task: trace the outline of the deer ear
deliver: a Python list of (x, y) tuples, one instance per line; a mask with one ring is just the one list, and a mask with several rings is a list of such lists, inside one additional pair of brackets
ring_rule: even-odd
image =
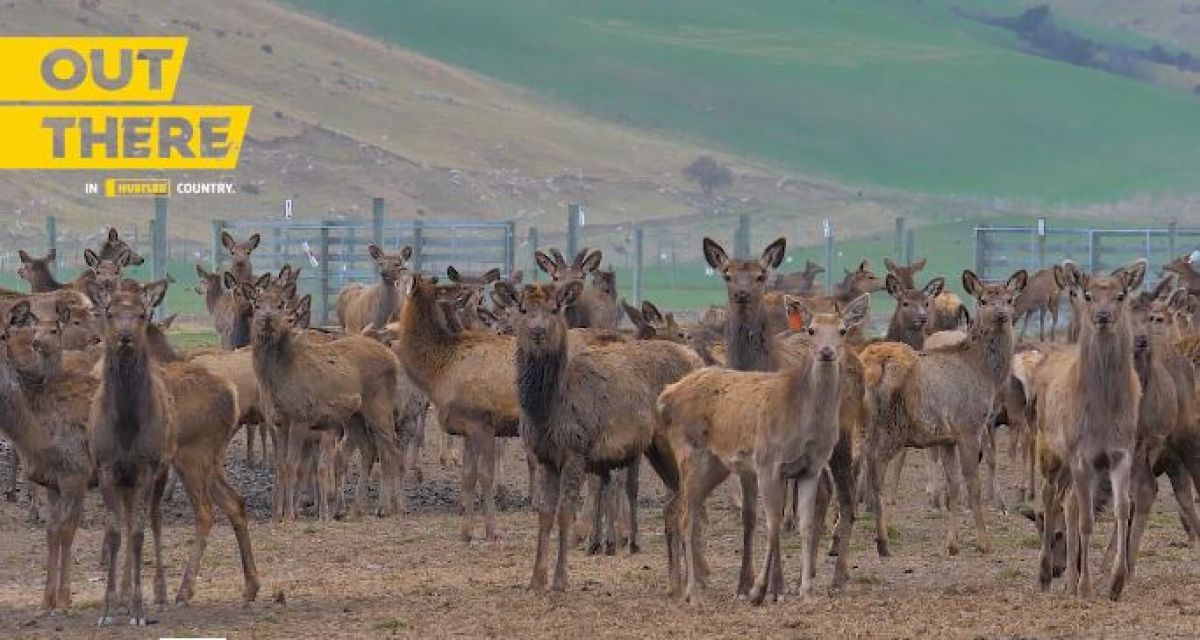
[(890, 271), (885, 278), (885, 287), (888, 293), (895, 299), (900, 300), (903, 294), (904, 289), (898, 277)]
[(920, 271), (924, 269), (927, 263), (927, 258), (924, 257), (912, 263), (910, 266), (914, 271)]
[(249, 237), (248, 241), (249, 247), (249, 252), (254, 250), (260, 245), (261, 238), (259, 233), (254, 233)]
[(280, 269), (278, 276), (279, 280), (291, 280), (292, 276), (292, 266), (289, 264), (284, 264)]
[(69, 320), (72, 310), (70, 303), (62, 299), (57, 299), (55, 305), (55, 313), (60, 324), (64, 324)]
[(161, 330), (165, 331), (169, 329), (175, 320), (178, 316), (178, 313), (173, 313), (165, 318), (158, 322), (158, 326)]
[(374, 261), (379, 262), (384, 257), (384, 253), (381, 248), (374, 244), (368, 244), (368, 254)]
[(640, 328), (646, 324), (646, 320), (643, 316), (641, 311), (631, 305), (624, 299), (622, 299), (619, 304), (629, 319), (636, 327)]
[(125, 267), (130, 265), (132, 261), (132, 251), (125, 247), (114, 260), (114, 262), (119, 269), (123, 269)]
[(582, 270), (584, 261), (587, 259), (590, 250), (586, 246), (578, 251), (572, 261), (571, 266), (574, 268)]
[(227, 231), (223, 231), (221, 235), (221, 240), (223, 245), (228, 251), (232, 252), (236, 244), (236, 243), (232, 236)]
[(703, 254), (708, 265), (712, 268), (718, 270), (723, 270), (728, 266), (729, 260), (727, 253), (719, 243), (705, 236), (702, 244)]
[(118, 231), (114, 226), (108, 230), (107, 237), (107, 242), (114, 243), (119, 241), (119, 236)]
[(32, 257), (24, 250), (19, 250), (18, 253), (21, 262), (27, 264), (33, 261)]
[(147, 285), (142, 288), (141, 293), (142, 302), (146, 309), (153, 309), (159, 306), (165, 297), (167, 290), (167, 283), (164, 281), (157, 281)]
[(509, 281), (515, 284), (519, 284), (523, 281), (524, 271), (519, 269), (512, 272), (509, 277)]
[(1188, 289), (1183, 286), (1172, 291), (1167, 301), (1169, 307), (1177, 311), (1185, 309), (1189, 301), (1189, 296)]
[(761, 266), (765, 269), (776, 269), (782, 264), (786, 251), (786, 241), (784, 237), (779, 237), (765, 248), (759, 260)]
[(1015, 295), (1020, 294), (1026, 287), (1028, 280), (1028, 274), (1026, 270), (1021, 269), (1011, 275), (1005, 284), (1009, 291)]
[(1142, 285), (1147, 271), (1148, 263), (1145, 259), (1139, 259), (1132, 265), (1125, 270), (1124, 278), (1126, 291), (1139, 289)]
[(7, 315), (7, 322), (8, 326), (25, 326), (30, 323), (33, 317), (29, 300), (20, 300), (12, 305), (9, 309)]
[(557, 272), (557, 265), (555, 260), (545, 253), (539, 250), (535, 252), (535, 261), (538, 267), (544, 272), (552, 276)]
[(600, 250), (596, 250), (587, 255), (580, 264), (580, 269), (584, 275), (590, 274), (598, 269), (602, 260), (602, 253)]
[(405, 246), (400, 250), (400, 255), (403, 260), (407, 262), (407, 261), (411, 260), (413, 253), (413, 248), (410, 246)]
[(642, 314), (648, 323), (659, 324), (664, 323), (664, 319), (658, 308), (651, 302), (647, 300), (642, 302)]
[(841, 315), (843, 326), (847, 328), (853, 327), (859, 325), (867, 319), (869, 311), (869, 294), (864, 293), (844, 307), (841, 311)]
[(573, 280), (562, 285), (558, 289), (557, 294), (558, 304), (560, 309), (573, 305), (578, 298), (582, 291), (584, 283), (580, 280)]
[(90, 248), (84, 250), (84, 256), (85, 262), (90, 268), (95, 269), (100, 264), (100, 260), (97, 254)]
[(304, 321), (306, 327), (308, 322), (307, 318), (311, 318), (311, 295), (306, 294), (297, 301), (291, 313), (294, 325), (298, 326), (300, 321)]
[(810, 272), (814, 274), (820, 274), (825, 272), (826, 270), (824, 267), (810, 260), (808, 260), (806, 264), (806, 271)]
[(870, 271), (870, 266), (868, 260), (864, 259), (860, 263), (857, 270), (859, 272), (865, 272)]
[(206, 279), (208, 275), (208, 273), (203, 266), (198, 263), (195, 266), (196, 272), (199, 278)]
[(785, 294), (783, 298), (783, 302), (788, 323), (788, 329), (794, 332), (800, 331), (807, 327), (812, 318), (812, 314), (801, 298)]
[(492, 283), (498, 281), (500, 278), (500, 271), (497, 267), (492, 269), (490, 269), (483, 274), (481, 279), (484, 285)]
[(924, 288), (924, 292), (928, 299), (931, 300), (938, 297), (944, 291), (945, 285), (945, 279), (942, 277), (936, 277), (929, 281)]
[(508, 308), (517, 306), (519, 301), (519, 294), (512, 283), (504, 281), (499, 281), (494, 286), (491, 294), (491, 298), (494, 304), (500, 308)]
[(897, 264), (889, 257), (885, 257), (884, 262), (885, 268), (888, 272), (893, 273), (897, 270)]
[(982, 292), (983, 284), (977, 275), (971, 269), (965, 269), (962, 274), (962, 280), (964, 288), (969, 294), (977, 298)]
[(228, 271), (224, 271), (222, 275), (221, 279), (224, 286), (227, 290), (234, 291), (238, 289), (238, 281), (234, 275)]
[(461, 283), (461, 275), (453, 265), (447, 266), (447, 275), (450, 281), (456, 283)]

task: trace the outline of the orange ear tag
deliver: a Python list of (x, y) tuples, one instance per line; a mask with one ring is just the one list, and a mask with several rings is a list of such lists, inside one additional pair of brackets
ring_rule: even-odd
[(797, 307), (787, 309), (788, 329), (793, 332), (799, 332), (804, 328), (806, 319), (803, 310)]

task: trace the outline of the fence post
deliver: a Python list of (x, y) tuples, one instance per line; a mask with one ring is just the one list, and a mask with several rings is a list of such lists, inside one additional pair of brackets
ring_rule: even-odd
[(1167, 261), (1173, 260), (1176, 256), (1177, 230), (1178, 222), (1174, 220), (1169, 221), (1167, 227), (1167, 242), (1168, 250)]
[(328, 221), (323, 221), (319, 235), (319, 281), (321, 297), (320, 314), (322, 326), (327, 326), (329, 315), (330, 281), (329, 249), (330, 229)]
[(633, 286), (633, 293), (634, 305), (640, 307), (642, 301), (643, 279), (643, 263), (644, 229), (641, 225), (634, 228), (634, 241)]
[(566, 260), (571, 261), (579, 250), (578, 234), (579, 232), (579, 220), (580, 204), (569, 204), (567, 218)]
[(505, 263), (508, 275), (511, 275), (515, 269), (515, 222), (511, 220), (506, 222), (505, 229)]
[(1046, 218), (1042, 217), (1038, 219), (1038, 225), (1036, 230), (1037, 238), (1036, 236), (1035, 253), (1036, 261), (1035, 270), (1041, 270), (1045, 265), (1045, 248), (1048, 229)]
[(824, 240), (824, 255), (825, 283), (826, 291), (833, 292), (834, 250), (834, 236), (832, 226), (829, 219), (827, 218), (822, 220), (822, 228)]
[[(167, 248), (168, 209), (166, 197), (158, 196), (154, 200), (155, 216), (151, 237), (153, 245), (153, 257), (152, 261), (153, 271), (152, 279), (157, 280), (165, 277), (168, 258)], [(160, 306), (160, 317), (166, 316), (169, 312), (165, 299)]]
[(220, 252), (223, 247), (222, 238), (222, 233), (225, 227), (225, 220), (221, 219), (212, 219), (212, 253), (210, 271), (216, 271), (219, 267), (221, 262), (220, 257)]
[(741, 258), (749, 258), (751, 254), (750, 246), (751, 242), (750, 220), (748, 214), (739, 214), (738, 225), (735, 235), (735, 256)]
[(1099, 235), (1094, 229), (1088, 231), (1088, 273), (1094, 273), (1099, 259)]
[(418, 218), (414, 221), (413, 234), (413, 256), (412, 260), (414, 273), (421, 273), (423, 262), (423, 248), (424, 242), (423, 219)]
[[(54, 251), (57, 255), (57, 230), (56, 217), (51, 215), (46, 218), (47, 248), (47, 252)], [(54, 263), (59, 264), (57, 260)]]
[(278, 227), (274, 227), (272, 230), (272, 249), (275, 256), (274, 258), (272, 270), (279, 270), (282, 266), (284, 259), (282, 255), (283, 251), (282, 233), (282, 229)]
[(372, 237), (373, 243), (381, 248), (384, 248), (384, 210), (385, 212), (384, 198), (380, 197), (374, 197), (372, 201)]
[(911, 260), (911, 256), (905, 256), (903, 253), (905, 247), (904, 244), (906, 237), (906, 218), (898, 215), (895, 219), (895, 229), (894, 248), (893, 252), (896, 262), (903, 264), (908, 264)]
[(986, 233), (989, 225), (985, 225), (975, 227), (974, 258), (975, 273), (982, 279), (986, 280), (988, 276), (985, 272), (984, 265), (985, 258), (987, 251), (987, 238)]
[(905, 229), (905, 240), (904, 263), (908, 264), (912, 262), (917, 254), (916, 247), (916, 239), (914, 229)]
[(529, 243), (531, 264), (530, 268), (531, 274), (531, 280), (535, 282), (540, 279), (540, 268), (538, 267), (535, 255), (538, 250), (539, 240), (539, 232), (537, 226), (531, 226), (529, 229), (528, 243)]

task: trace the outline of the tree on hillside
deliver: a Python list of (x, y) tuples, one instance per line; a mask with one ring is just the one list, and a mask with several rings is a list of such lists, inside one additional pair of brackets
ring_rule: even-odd
[(732, 171), (709, 156), (700, 156), (684, 169), (683, 173), (687, 179), (699, 184), (706, 198), (711, 199), (715, 190), (732, 184), (734, 179)]

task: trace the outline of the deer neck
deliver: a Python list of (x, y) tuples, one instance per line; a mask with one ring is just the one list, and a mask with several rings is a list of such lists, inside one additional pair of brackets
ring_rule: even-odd
[(249, 345), (252, 340), (251, 331), (252, 311), (248, 309), (238, 309), (237, 313), (234, 320), (232, 338), (233, 348), (240, 348)]
[(765, 306), (760, 296), (756, 304), (745, 308), (743, 312), (738, 311), (739, 307), (735, 305), (730, 308), (727, 329), (728, 353), (729, 367), (734, 370), (751, 371), (773, 371), (771, 336), (768, 331), (768, 319)]
[(106, 414), (110, 416), (119, 447), (129, 449), (141, 430), (144, 421), (152, 412), (153, 393), (151, 361), (143, 344), (128, 348), (120, 348), (110, 339), (104, 359), (103, 389), (102, 396)]
[(63, 285), (57, 281), (48, 269), (39, 269), (30, 273), (30, 285), (31, 291), (36, 293), (51, 292), (61, 289)]
[(49, 448), (51, 443), (45, 430), (36, 428), (18, 374), (9, 363), (0, 363), (0, 432), (11, 441), (22, 457), (31, 458), (35, 452)]
[(230, 270), (238, 282), (247, 283), (251, 283), (254, 279), (251, 265), (248, 263), (234, 263)]
[[(788, 370), (790, 392), (789, 398), (792, 403), (807, 403), (822, 408), (838, 407), (839, 402), (841, 371), (841, 363), (837, 361), (829, 362), (820, 361), (814, 353), (808, 364)], [(803, 412), (797, 410), (792, 412), (798, 419)]]
[(401, 358), (410, 377), (428, 394), (435, 379), (450, 359), (459, 340), (457, 336), (435, 320), (435, 314), (440, 313), (433, 295), (419, 289), (402, 304), (398, 341)]
[(210, 314), (213, 313), (222, 297), (225, 293), (222, 289), (222, 284), (210, 282), (205, 293), (205, 305)]
[(1013, 350), (1012, 322), (997, 323), (979, 317), (970, 327), (967, 338), (968, 346), (965, 355), (982, 375), (998, 386), (1007, 380), (1010, 373)]
[(885, 338), (886, 341), (901, 342), (906, 344), (916, 350), (922, 350), (924, 346), (925, 336), (923, 328), (914, 328), (910, 322), (906, 322), (897, 314), (893, 314)]
[(1079, 338), (1079, 376), (1089, 402), (1109, 407), (1116, 407), (1129, 392), (1125, 386), (1131, 374), (1135, 374), (1135, 360), (1132, 345), (1132, 332), (1126, 320), (1119, 321), (1112, 331), (1100, 331), (1089, 318), (1081, 322)]
[(541, 432), (549, 427), (549, 420), (561, 395), (561, 388), (565, 378), (564, 374), (568, 361), (568, 342), (566, 324), (562, 323), (548, 338), (545, 344), (537, 345), (523, 335), (518, 336), (516, 356), (518, 400), (527, 426)]
[(381, 275), (381, 282), (376, 285), (379, 289), (379, 293), (373, 316), (370, 321), (374, 327), (380, 328), (386, 325), (390, 320), (400, 301), (400, 298), (394, 282)]

